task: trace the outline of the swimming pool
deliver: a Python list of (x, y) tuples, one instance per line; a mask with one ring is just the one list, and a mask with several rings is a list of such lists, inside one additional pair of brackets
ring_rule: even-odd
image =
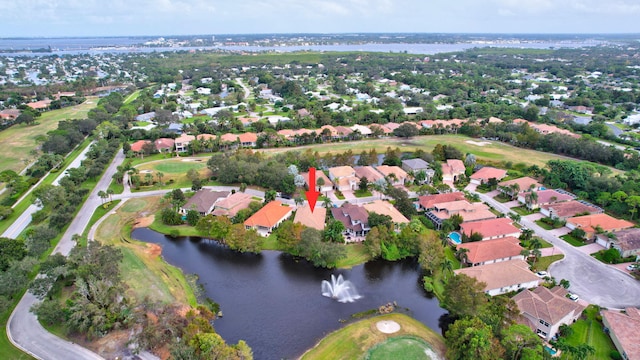
[(558, 351), (546, 345), (544, 347), (547, 352), (552, 355), (556, 355), (557, 352)]
[(457, 232), (450, 232), (448, 236), (451, 241), (457, 245), (461, 244), (461, 235)]

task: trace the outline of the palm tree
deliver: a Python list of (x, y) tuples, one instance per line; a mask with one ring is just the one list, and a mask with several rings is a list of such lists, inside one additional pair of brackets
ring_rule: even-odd
[(104, 204), (104, 201), (107, 197), (107, 195), (105, 191), (100, 190), (98, 193), (98, 195), (101, 199), (101, 203)]
[(325, 196), (324, 198), (323, 196), (323, 205), (326, 209), (330, 209), (331, 208), (333, 204), (330, 198)]
[(536, 203), (538, 199), (538, 195), (535, 191), (531, 191), (525, 195), (525, 203), (527, 206), (527, 207), (531, 209), (532, 205)]
[(110, 203), (112, 200), (112, 195), (114, 194), (114, 190), (109, 188), (108, 190), (107, 188), (106, 194), (108, 195)]
[(452, 272), (453, 268), (453, 264), (451, 260), (447, 258), (445, 258), (443, 262), (441, 264), (441, 269), (443, 273), (444, 278), (445, 282), (447, 279), (447, 275)]
[(162, 179), (164, 176), (164, 174), (163, 173), (158, 171), (157, 173), (156, 171), (156, 177), (158, 178), (158, 182), (162, 185)]
[(302, 197), (298, 196), (297, 195), (294, 199), (295, 204), (298, 206), (302, 205), (304, 203), (304, 199)]
[(468, 261), (468, 255), (469, 249), (467, 248), (461, 247), (457, 249), (455, 255), (458, 260), (460, 260), (461, 263), (467, 263)]

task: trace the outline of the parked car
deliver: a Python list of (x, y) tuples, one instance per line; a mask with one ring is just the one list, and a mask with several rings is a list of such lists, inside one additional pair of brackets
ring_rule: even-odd
[(573, 301), (578, 301), (579, 299), (579, 297), (575, 294), (569, 294), (569, 299), (571, 299)]
[(631, 264), (627, 266), (627, 270), (632, 271), (639, 268), (640, 265), (636, 264)]
[(539, 271), (535, 274), (539, 277), (543, 278), (549, 275), (548, 274), (546, 271)]

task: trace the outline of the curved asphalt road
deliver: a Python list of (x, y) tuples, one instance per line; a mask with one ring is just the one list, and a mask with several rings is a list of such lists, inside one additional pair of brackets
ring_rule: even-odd
[[(622, 308), (631, 306), (635, 307), (640, 306), (640, 282), (623, 272), (605, 264), (586, 254), (537, 225), (532, 221), (522, 217), (520, 224), (534, 231), (539, 237), (552, 244), (563, 252), (565, 256), (563, 260), (553, 263), (548, 272), (558, 280), (563, 279), (570, 280), (570, 291), (590, 303), (609, 308)], [(477, 193), (482, 200), (504, 214), (510, 213), (510, 209), (485, 194)]]

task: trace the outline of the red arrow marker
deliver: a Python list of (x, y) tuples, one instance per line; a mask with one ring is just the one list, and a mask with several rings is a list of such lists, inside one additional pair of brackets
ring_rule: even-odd
[(316, 203), (320, 193), (316, 189), (316, 169), (312, 166), (309, 170), (309, 191), (305, 192), (312, 214), (315, 208)]

